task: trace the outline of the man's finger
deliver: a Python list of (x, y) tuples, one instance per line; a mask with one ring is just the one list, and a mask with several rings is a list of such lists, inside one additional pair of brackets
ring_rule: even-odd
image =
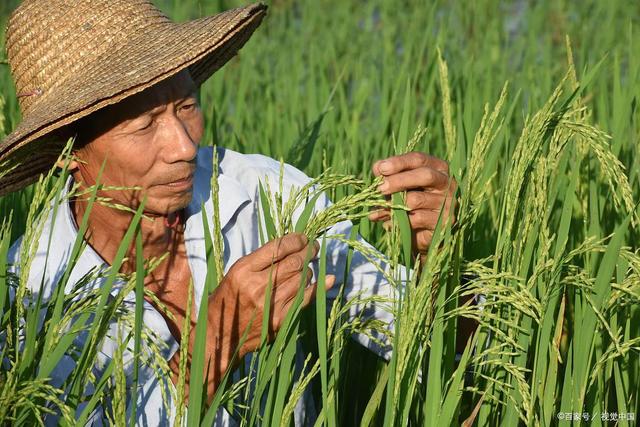
[(416, 247), (419, 252), (424, 252), (431, 244), (433, 236), (433, 230), (420, 230), (415, 234), (414, 239)]
[(410, 211), (408, 216), (412, 229), (417, 230), (434, 230), (437, 224), (440, 213), (439, 211), (425, 210), (418, 210), (414, 211)]
[(407, 190), (430, 188), (437, 191), (444, 191), (448, 188), (450, 180), (449, 176), (441, 172), (429, 167), (422, 167), (420, 168), (401, 172), (390, 176), (386, 176), (383, 183), (378, 188), (381, 193), (386, 195)]
[[(281, 299), (280, 310), (273, 313), (276, 329), (279, 329), (283, 320), (285, 319), (288, 312), (291, 308), (298, 290), (299, 281), (293, 287), (292, 285), (291, 280), (287, 285), (294, 288), (295, 291), (286, 299), (284, 301)], [(317, 290), (317, 282), (306, 287), (303, 292), (303, 300), (301, 306), (306, 308), (315, 298)], [(335, 275), (327, 275), (325, 279), (325, 289), (328, 290), (332, 288), (335, 283)]]
[(409, 209), (414, 210), (424, 209), (431, 210), (440, 210), (451, 205), (451, 196), (446, 193), (418, 191), (408, 191), (406, 197), (406, 204)]
[(424, 167), (432, 168), (447, 175), (449, 171), (447, 162), (433, 156), (418, 152), (412, 152), (403, 155), (393, 156), (383, 160), (377, 161), (373, 166), (373, 172), (375, 176), (389, 176), (404, 171)]
[(300, 274), (304, 266), (304, 255), (301, 256), (299, 252), (290, 255), (278, 262), (267, 267), (262, 273), (268, 275), (272, 280), (275, 285), (280, 286), (286, 281), (292, 277)]
[[(300, 287), (301, 281), (303, 277), (301, 272), (290, 277), (283, 282), (277, 285), (274, 290), (274, 303), (282, 307), (286, 305), (294, 299)], [(313, 277), (313, 271), (309, 268), (306, 273), (305, 279), (305, 288), (310, 284)]]
[[(408, 216), (412, 230), (416, 233), (423, 231), (432, 231), (435, 229), (440, 213), (438, 212), (427, 210), (419, 210), (417, 211), (411, 211)], [(382, 224), (385, 231), (389, 231), (392, 229), (393, 223), (390, 219)]]
[[(278, 262), (270, 265), (264, 270), (261, 273), (266, 275), (277, 285), (281, 286), (282, 283), (292, 277), (300, 274), (308, 263), (317, 258), (317, 255), (319, 251), (319, 243), (316, 241), (310, 243), (301, 250), (291, 254)], [(310, 272), (312, 267), (307, 267)]]
[(305, 249), (309, 239), (302, 233), (290, 233), (281, 238), (270, 241), (255, 251), (250, 256), (250, 267), (252, 271), (260, 271), (264, 270), (283, 259), (289, 255)]
[(390, 219), (390, 213), (389, 209), (381, 209), (379, 210), (373, 211), (369, 213), (368, 217), (370, 221), (384, 221)]
[(276, 266), (277, 275), (285, 274), (283, 275), (289, 276), (293, 273), (297, 273), (303, 270), (304, 266), (316, 258), (319, 251), (319, 243), (315, 241), (309, 244), (299, 251), (291, 254), (278, 262)]

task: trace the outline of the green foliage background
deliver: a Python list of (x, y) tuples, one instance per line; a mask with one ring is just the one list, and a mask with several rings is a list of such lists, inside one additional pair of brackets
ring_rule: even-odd
[[(487, 318), (481, 321), (502, 329), (522, 346), (517, 356), (499, 354), (500, 368), (477, 368), (474, 379), (478, 389), (467, 388), (461, 401), (455, 400), (455, 422), (468, 418), (486, 388), (497, 398), (482, 401), (477, 421), (481, 425), (547, 425), (559, 422), (552, 415), (559, 411), (622, 412), (640, 414), (638, 344), (640, 317), (636, 257), (637, 223), (625, 227), (625, 218), (638, 199), (638, 97), (640, 93), (639, 27), (640, 3), (621, 1), (339, 1), (280, 1), (271, 1), (268, 17), (239, 55), (203, 86), (201, 94), (207, 129), (204, 144), (215, 144), (248, 153), (257, 152), (281, 158), (315, 177), (328, 168), (370, 179), (372, 162), (399, 151), (410, 130), (424, 125), (429, 131), (416, 148), (450, 160), (452, 172), (463, 188), (472, 189), (468, 176), (485, 105), (496, 105), (505, 82), (509, 83), (502, 114), (503, 126), (492, 137), (477, 182), (487, 193), (477, 206), (476, 217), (457, 244), (449, 240), (454, 255), (445, 264), (459, 275), (464, 270), (482, 275), (474, 262), (520, 277), (543, 307), (539, 319), (554, 319), (554, 327), (560, 326), (560, 340), (553, 339), (554, 332), (524, 316), (503, 300), (495, 315), (525, 329), (515, 330)], [(344, 366), (336, 392), (340, 425), (357, 425), (386, 365), (355, 345), (346, 345), (340, 360)], [(588, 136), (567, 133), (563, 139), (570, 143), (555, 165), (552, 161), (553, 144), (541, 137), (552, 127), (548, 121), (563, 114), (563, 103), (573, 91), (571, 78), (560, 84), (570, 68), (567, 37), (570, 41), (578, 81), (588, 83), (572, 101), (569, 121), (597, 127), (611, 138), (589, 133), (615, 158), (625, 167), (624, 182), (607, 182), (607, 176), (619, 178), (593, 150), (584, 149)], [(618, 349), (615, 357), (606, 361), (580, 408), (572, 406), (573, 366), (567, 364), (583, 346), (594, 351), (582, 357), (591, 369), (612, 345)], [(415, 424), (440, 425), (428, 407), (429, 395), (442, 415), (447, 382), (456, 368), (443, 365), (441, 383), (426, 382), (408, 416)], [(156, 2), (172, 19), (183, 21), (244, 4), (233, 1), (164, 0)], [(32, 189), (0, 199), (0, 219), (13, 214), (11, 241), (24, 232)], [(9, 132), (20, 118), (7, 65), (0, 65), (0, 88), (4, 118), (0, 131)], [(561, 258), (587, 241), (603, 239), (616, 231), (622, 249), (603, 256), (611, 241), (577, 256), (577, 260), (565, 263)], [(601, 318), (590, 308), (582, 292), (611, 279), (615, 291), (591, 294), (606, 299)], [(557, 383), (531, 373), (555, 360), (549, 342), (557, 343)], [(539, 224), (527, 207), (539, 190), (547, 188), (541, 211), (549, 224)], [(362, 221), (360, 231), (371, 242), (384, 249), (382, 229)], [(438, 61), (438, 48), (447, 64), (450, 104), (445, 100)], [(552, 275), (535, 278), (537, 262), (548, 262), (558, 267)], [(597, 331), (594, 344), (578, 342), (587, 323)], [(401, 419), (386, 415), (381, 406), (373, 422), (399, 425)], [(490, 291), (491, 280), (517, 288), (518, 280), (487, 278), (478, 290)], [(545, 296), (544, 285), (556, 284), (567, 302)], [(1, 26), (17, 1), (4, 0), (0, 7)], [(545, 111), (545, 106), (559, 84), (565, 90), (557, 103)], [(623, 351), (606, 332), (607, 326), (629, 346)], [(514, 371), (505, 368), (510, 363), (527, 370), (520, 384)], [(631, 192), (626, 203), (613, 203), (618, 191), (622, 201), (627, 180)], [(347, 195), (351, 190), (340, 187), (330, 192), (335, 201)], [(533, 404), (522, 390), (522, 384), (529, 384), (528, 393), (541, 396)], [(540, 127), (526, 120), (542, 109)], [(522, 167), (522, 187), (512, 185), (515, 173)], [(556, 167), (537, 171), (538, 158)], [(512, 385), (502, 389), (481, 375)], [(517, 144), (528, 124), (532, 134), (525, 135), (522, 147)], [(509, 202), (522, 206), (523, 211), (509, 211)], [(533, 159), (528, 163), (521, 160), (528, 150)], [(533, 252), (517, 252), (520, 244)], [(574, 266), (585, 273), (572, 276)], [(432, 366), (427, 353), (423, 367)], [(447, 119), (455, 131), (447, 134)], [(535, 177), (549, 185), (537, 186)], [(580, 286), (569, 285), (574, 276)], [(551, 235), (542, 238), (547, 225)], [(527, 414), (519, 417), (515, 408)]]
[[(633, 186), (638, 184), (634, 137), (638, 134), (634, 100), (638, 91), (634, 48), (638, 43), (638, 31), (633, 28), (640, 18), (640, 6), (632, 2), (514, 1), (485, 0), (470, 2), (429, 1), (276, 1), (270, 4), (268, 17), (240, 55), (204, 85), (202, 96), (209, 130), (207, 142), (246, 152), (257, 152), (284, 159), (302, 135), (320, 119), (328, 104), (330, 111), (323, 118), (313, 156), (303, 169), (312, 177), (323, 171), (323, 162), (345, 172), (368, 174), (371, 162), (392, 152), (391, 137), (398, 129), (407, 81), (411, 84), (410, 129), (421, 123), (429, 128), (428, 145), (420, 148), (446, 158), (444, 143), (436, 63), (436, 48), (440, 48), (449, 67), (454, 115), (463, 158), (482, 117), (484, 102), (495, 102), (505, 81), (510, 81), (509, 99), (515, 102), (504, 137), (506, 146), (497, 173), (508, 163), (514, 140), (522, 128), (524, 118), (542, 106), (567, 70), (565, 35), (571, 38), (578, 73), (607, 58), (586, 93), (595, 123), (612, 136), (613, 148), (627, 168)], [(239, 1), (161, 0), (155, 3), (174, 20), (187, 20), (245, 4)], [(5, 133), (20, 119), (7, 65), (0, 68), (0, 84), (5, 102)], [(486, 236), (478, 236), (480, 254), (491, 249), (491, 229)], [(7, 0), (0, 7), (0, 24), (18, 1)]]

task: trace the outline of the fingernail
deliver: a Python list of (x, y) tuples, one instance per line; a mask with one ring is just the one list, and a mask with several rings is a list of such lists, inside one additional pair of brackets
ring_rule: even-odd
[(388, 161), (384, 160), (379, 163), (379, 171), (384, 173), (389, 171), (389, 169), (390, 165)]

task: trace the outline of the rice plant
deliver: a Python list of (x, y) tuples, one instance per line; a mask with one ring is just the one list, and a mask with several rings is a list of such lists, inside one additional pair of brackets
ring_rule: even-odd
[[(137, 258), (133, 275), (120, 274), (126, 248), (141, 243), (137, 224), (145, 218), (138, 208), (113, 265), (70, 283), (71, 266), (86, 242), (78, 238), (54, 294), (45, 296), (26, 287), (36, 239), (47, 216), (57, 214), (56, 206), (67, 197), (85, 197), (90, 205), (111, 202), (98, 196), (100, 184), (83, 193), (65, 187), (68, 172), (54, 169), (33, 186), (0, 200), (0, 424), (82, 424), (99, 419), (119, 426), (133, 423), (125, 403), (138, 393), (138, 377), (152, 374), (169, 387), (164, 400), (177, 402), (176, 424), (211, 425), (222, 407), (242, 425), (293, 425), (298, 402), (315, 407), (315, 425), (413, 425), (550, 426), (570, 423), (636, 425), (640, 410), (640, 255), (635, 244), (638, 234), (637, 97), (640, 93), (640, 64), (634, 50), (639, 41), (636, 26), (640, 10), (625, 2), (443, 2), (311, 2), (290, 0), (272, 3), (265, 24), (239, 55), (200, 89), (206, 124), (204, 144), (269, 155), (283, 162), (298, 167), (313, 178), (301, 188), (285, 188), (278, 179), (262, 179), (258, 206), (263, 242), (298, 231), (320, 244), (320, 259), (309, 264), (319, 285), (313, 305), (301, 309), (302, 283), (295, 303), (274, 341), (268, 342), (264, 331), (262, 347), (225, 376), (210, 404), (204, 392), (204, 321), (185, 319), (183, 337), (195, 326), (196, 348), (190, 367), (183, 361), (177, 384), (173, 387), (162, 341), (142, 323), (142, 300), (153, 298), (141, 281), (162, 260)], [(370, 170), (374, 160), (414, 149), (446, 158), (459, 185), (457, 221), (441, 218), (427, 256), (413, 258), (403, 194), (384, 199)], [(345, 299), (338, 288), (332, 305), (325, 289), (327, 248), (333, 241), (348, 245), (346, 269), (355, 253), (362, 254), (393, 285), (393, 297), (355, 295)], [(203, 217), (207, 250), (207, 290), (214, 291), (225, 271), (218, 206), (225, 201), (214, 174), (211, 181), (214, 214)], [(158, 5), (176, 20), (198, 17), (240, 4), (236, 1), (158, 1)], [(18, 108), (6, 65), (0, 65), (0, 136), (17, 124)], [(375, 304), (393, 312), (394, 327), (363, 317), (350, 318), (351, 307)], [(388, 231), (366, 219), (369, 210), (382, 206), (392, 209), (394, 225)], [(353, 341), (356, 334), (364, 334), (389, 351), (379, 358)], [(75, 367), (61, 383), (50, 376), (55, 365), (67, 357)], [(20, 235), (23, 243), (18, 266), (7, 265), (8, 250)], [(114, 360), (103, 364), (99, 350), (105, 342), (116, 342)], [(331, 226), (347, 220), (354, 224), (348, 235), (331, 234)], [(458, 332), (465, 320), (478, 326), (465, 343)], [(1, 24), (16, 1), (0, 5)], [(326, 196), (333, 203), (326, 209), (315, 209)], [(206, 292), (198, 305), (200, 316), (206, 312)], [(78, 224), (80, 237), (88, 222)]]

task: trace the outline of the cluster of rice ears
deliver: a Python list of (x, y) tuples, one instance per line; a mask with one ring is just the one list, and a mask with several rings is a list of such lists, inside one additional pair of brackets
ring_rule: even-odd
[[(319, 414), (317, 425), (416, 425), (557, 426), (559, 413), (586, 414), (602, 425), (601, 413), (640, 414), (640, 259), (634, 244), (638, 237), (635, 89), (640, 74), (632, 28), (617, 25), (621, 5), (591, 3), (575, 22), (593, 35), (582, 33), (576, 56), (582, 64), (610, 49), (611, 55), (587, 73), (577, 73), (570, 44), (548, 39), (545, 5), (534, 6), (527, 28), (514, 36), (508, 49), (494, 42), (501, 37), (497, 1), (396, 7), (392, 2), (372, 1), (357, 10), (358, 26), (350, 2), (333, 2), (328, 15), (319, 8), (272, 7), (271, 26), (244, 48), (242, 62), (228, 64), (203, 91), (208, 136), (235, 149), (272, 155), (319, 177), (306, 187), (286, 192), (279, 183), (264, 182), (261, 196), (262, 241), (296, 230), (324, 243), (335, 238), (366, 254), (398, 289), (392, 303), (396, 318), (391, 360), (371, 365), (350, 343), (351, 334), (383, 330), (383, 324), (347, 317), (349, 304), (373, 302), (342, 301), (329, 307), (324, 292), (324, 265), (320, 262), (316, 302), (307, 310), (300, 310), (301, 292), (278, 336), (251, 355), (251, 368), (237, 380), (228, 373), (209, 407), (202, 390), (206, 323), (196, 322), (196, 346), (189, 377), (184, 362), (172, 399), (182, 403), (185, 384), (190, 384), (190, 401), (178, 407), (177, 424), (210, 425), (220, 407), (226, 407), (244, 425), (291, 425), (295, 405), (305, 390), (310, 391)], [(126, 399), (136, 397), (138, 367), (150, 366), (159, 378), (170, 382), (167, 363), (159, 354), (164, 345), (141, 323), (143, 298), (155, 298), (144, 290), (142, 278), (161, 260), (135, 259), (136, 273), (128, 277), (119, 274), (127, 248), (142, 244), (136, 227), (145, 218), (139, 208), (111, 268), (90, 273), (78, 283), (68, 283), (73, 263), (86, 243), (78, 237), (67, 268), (50, 299), (27, 290), (26, 277), (43, 221), (60, 199), (66, 172), (44, 176), (35, 186), (0, 200), (0, 424), (39, 425), (54, 412), (62, 425), (83, 424), (97, 407), (105, 408), (101, 416), (117, 425), (131, 424), (137, 408), (125, 408)], [(460, 187), (457, 222), (442, 218), (427, 256), (414, 261), (402, 195), (386, 200), (375, 191), (378, 182), (366, 178), (373, 159), (414, 149), (443, 155)], [(205, 220), (208, 258), (207, 290), (215, 290), (223, 267), (220, 223), (216, 215)], [(160, 1), (178, 19), (220, 10), (228, 4)], [(0, 136), (18, 122), (17, 103), (8, 90), (1, 95)], [(365, 218), (368, 208), (386, 205), (394, 211), (392, 233), (384, 233)], [(460, 318), (474, 319), (479, 325), (460, 358), (455, 357), (455, 338)], [(75, 368), (61, 385), (52, 386), (51, 371), (64, 356), (75, 360)], [(5, 262), (11, 241), (25, 233), (18, 275)], [(97, 351), (106, 337), (121, 343), (112, 361), (101, 365)], [(327, 235), (330, 226), (347, 218), (355, 224), (350, 236)], [(325, 191), (335, 203), (329, 210), (319, 213), (306, 209)], [(558, 63), (557, 50), (567, 51), (568, 72), (556, 89)], [(99, 185), (80, 195), (92, 203), (111, 203), (98, 196)], [(116, 321), (130, 334), (107, 337), (107, 324)], [(309, 43), (308, 33), (332, 30), (325, 43)], [(345, 43), (340, 23), (363, 30)], [(306, 51), (305, 59), (291, 64), (291, 55), (281, 55), (285, 41), (289, 52)], [(382, 256), (359, 243), (356, 232), (378, 246)], [(99, 277), (105, 286), (91, 291), (86, 286)], [(213, 178), (214, 206), (223, 198)], [(479, 306), (459, 301), (483, 294)], [(303, 369), (296, 369), (295, 352), (303, 354)], [(478, 108), (479, 102), (499, 95), (494, 103)], [(207, 311), (204, 292), (198, 315)], [(634, 426), (636, 420), (620, 420), (620, 426)], [(135, 304), (122, 303), (128, 295), (135, 295)], [(12, 86), (3, 71), (2, 87)], [(187, 318), (182, 333), (188, 334), (191, 323)], [(301, 23), (302, 34), (289, 28)], [(430, 131), (417, 126), (416, 116)], [(86, 215), (79, 236), (87, 229)], [(443, 54), (431, 50), (441, 44)]]
[[(557, 412), (634, 412), (638, 407), (638, 317), (640, 256), (624, 246), (625, 236), (637, 223), (630, 186), (623, 168), (610, 150), (608, 135), (589, 123), (589, 110), (581, 103), (582, 87), (572, 68), (541, 110), (528, 117), (505, 176), (502, 198), (496, 207), (500, 223), (494, 255), (469, 261), (461, 256), (496, 175), (487, 173), (486, 157), (501, 140), (507, 85), (493, 107), (487, 106), (464, 169), (451, 169), (460, 184), (458, 220), (440, 218), (429, 253), (418, 259), (412, 257), (410, 228), (402, 193), (387, 200), (376, 191), (380, 178), (368, 183), (356, 177), (327, 171), (303, 187), (285, 190), (282, 183), (263, 182), (260, 189), (261, 238), (263, 242), (296, 231), (321, 241), (317, 297), (311, 310), (300, 309), (305, 282), (274, 341), (268, 343), (266, 327), (261, 348), (251, 355), (251, 368), (236, 382), (228, 371), (210, 406), (205, 404), (204, 377), (205, 321), (196, 321), (196, 340), (189, 379), (183, 362), (173, 400), (182, 402), (187, 382), (191, 390), (187, 406), (178, 405), (177, 424), (210, 425), (222, 405), (244, 425), (291, 425), (295, 405), (307, 389), (314, 389), (320, 425), (340, 426), (340, 406), (350, 404), (343, 392), (344, 346), (352, 334), (384, 330), (384, 324), (347, 317), (349, 305), (371, 303), (357, 298), (328, 306), (325, 289), (327, 239), (338, 239), (358, 251), (364, 253), (394, 286), (395, 333), (387, 338), (393, 349), (362, 414), (361, 425), (451, 425), (461, 422), (482, 425), (553, 425)], [(138, 365), (151, 365), (161, 378), (169, 378), (167, 362), (158, 355), (163, 344), (141, 322), (144, 276), (161, 261), (136, 258), (136, 272), (128, 277), (119, 273), (127, 248), (142, 244), (138, 229), (143, 207), (138, 208), (111, 268), (93, 273), (66, 288), (73, 263), (86, 243), (78, 236), (66, 271), (49, 300), (25, 288), (44, 219), (59, 203), (68, 173), (64, 170), (56, 176), (52, 171), (35, 185), (17, 277), (5, 262), (0, 273), (0, 315), (3, 346), (0, 352), (0, 422), (41, 424), (47, 415), (58, 414), (61, 425), (84, 423), (98, 406), (105, 408), (101, 416), (117, 425), (128, 424), (127, 399), (136, 395)], [(200, 302), (198, 317), (206, 314), (209, 293), (216, 289), (224, 272), (217, 177), (212, 177), (214, 216), (203, 218), (208, 256), (207, 289)], [(391, 208), (393, 224), (384, 245), (384, 256), (355, 239), (369, 209), (380, 206)], [(599, 188), (604, 187), (622, 219), (613, 234), (599, 238), (591, 213), (601, 211)], [(441, 57), (439, 65), (445, 128), (453, 165), (457, 147), (448, 92), (447, 67)], [(111, 361), (97, 369), (98, 351), (113, 320), (124, 326), (114, 339), (120, 343)], [(460, 357), (456, 358), (456, 321), (462, 317), (474, 319), (479, 325)], [(426, 132), (421, 127), (409, 138), (407, 115), (400, 122), (397, 141), (407, 141), (403, 148), (395, 143), (397, 153), (419, 149)], [(75, 360), (75, 369), (58, 388), (50, 384), (51, 371), (64, 356)], [(82, 237), (93, 204), (110, 202), (97, 196), (100, 184), (81, 194), (74, 187), (66, 197), (86, 197), (89, 205), (78, 235)], [(350, 195), (337, 200), (326, 211), (313, 210), (319, 196), (343, 186), (351, 187)], [(0, 259), (6, 259), (11, 235), (11, 217), (5, 219), (0, 232)], [(325, 231), (344, 219), (355, 223), (350, 236), (330, 235)], [(569, 234), (576, 219), (584, 218), (583, 241)], [(484, 295), (481, 304), (459, 303), (460, 297)], [(105, 279), (101, 288), (87, 291), (86, 285), (100, 276)], [(125, 376), (125, 365), (134, 361), (133, 380)], [(296, 352), (305, 355), (302, 370), (296, 364)], [(126, 295), (135, 295), (135, 305), (123, 303)], [(189, 334), (188, 318), (182, 333)], [(268, 324), (268, 309), (262, 321)]]

